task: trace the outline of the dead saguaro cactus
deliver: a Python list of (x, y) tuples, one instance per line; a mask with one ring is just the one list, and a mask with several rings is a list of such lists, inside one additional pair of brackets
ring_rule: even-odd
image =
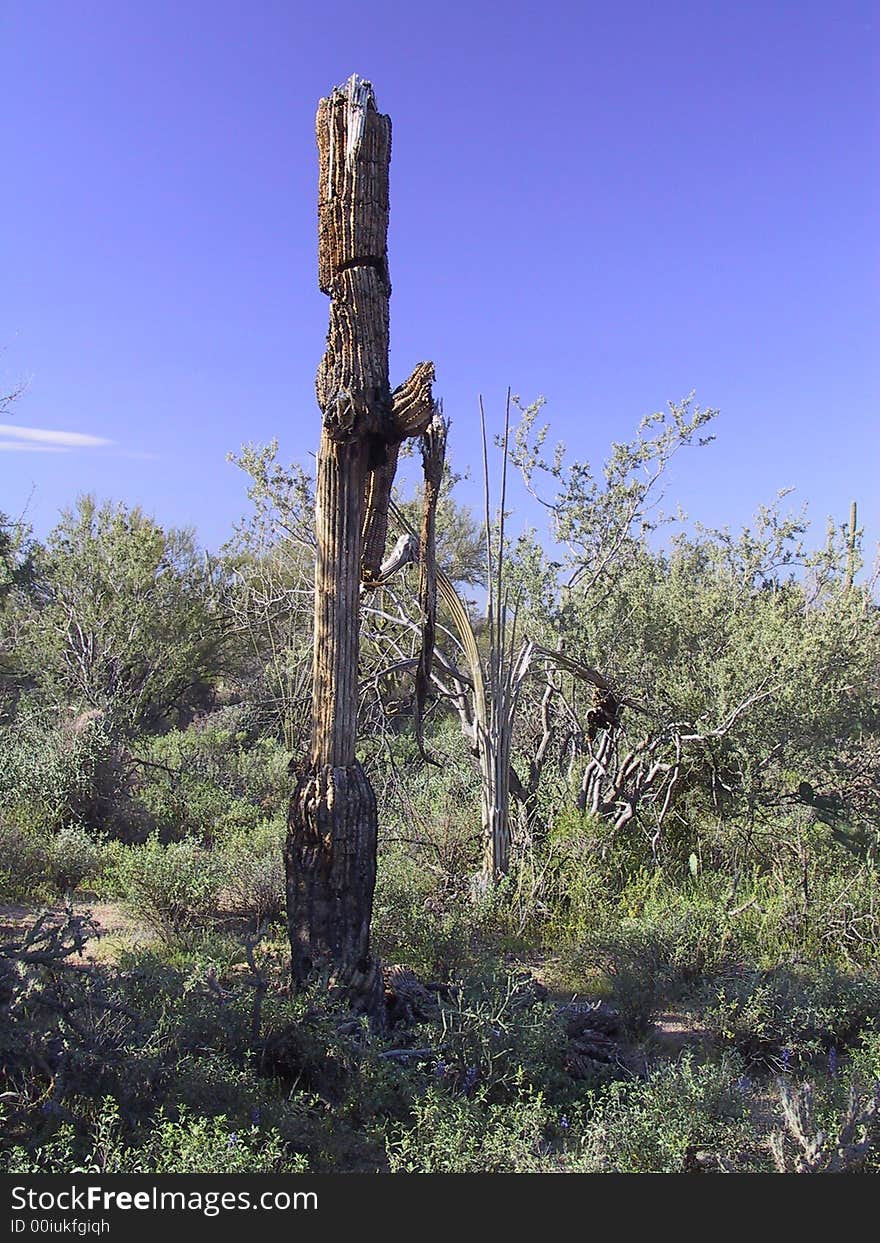
[(354, 75), (319, 103), (316, 126), (319, 155), (319, 285), (331, 299), (329, 330), (315, 385), (323, 425), (317, 466), (315, 611), (312, 746), (291, 801), (286, 854), (288, 925), (295, 985), (318, 979), (339, 990), (359, 1009), (378, 1016), (382, 1002), (382, 974), (370, 951), (369, 935), (376, 870), (377, 811), (374, 793), (355, 755), (357, 708), (360, 586), (378, 580), (387, 531), (389, 500), (401, 441), (424, 432), (434, 416), (432, 363), (420, 363), (406, 382), (391, 392), (388, 375), (390, 285), (387, 257), (391, 120), (378, 112), (371, 84)]

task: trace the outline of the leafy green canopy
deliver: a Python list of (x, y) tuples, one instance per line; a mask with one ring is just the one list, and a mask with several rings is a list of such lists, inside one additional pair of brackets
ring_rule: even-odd
[(24, 677), (55, 707), (102, 711), (115, 730), (125, 735), (160, 727), (196, 705), (207, 681), (220, 667), (224, 617), (222, 580), (208, 558), (201, 555), (189, 530), (165, 530), (140, 510), (83, 496), (64, 513), (45, 544), (34, 551), (35, 590), (29, 596), (21, 593), (10, 607), (17, 613), (16, 662)]

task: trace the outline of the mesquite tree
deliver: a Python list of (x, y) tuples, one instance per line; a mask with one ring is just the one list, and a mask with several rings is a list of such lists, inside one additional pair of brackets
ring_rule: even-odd
[(361, 584), (379, 580), (386, 537), (390, 494), (401, 441), (424, 432), (435, 414), (432, 363), (420, 363), (406, 382), (392, 393), (388, 379), (389, 283), (387, 245), (391, 122), (378, 112), (371, 85), (354, 75), (319, 104), (316, 127), (319, 156), (319, 285), (332, 300), (326, 350), (317, 371), (317, 396), (323, 419), (317, 469), (312, 748), (291, 800), (286, 858), (288, 919), (294, 981), (299, 985), (318, 977), (339, 988), (359, 1009), (380, 1014), (382, 974), (371, 954), (369, 936), (376, 868), (377, 812), (373, 790), (355, 755), (358, 684), (359, 606)]

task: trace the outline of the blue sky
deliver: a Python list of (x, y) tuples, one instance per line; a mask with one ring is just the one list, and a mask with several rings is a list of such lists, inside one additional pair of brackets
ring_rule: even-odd
[(621, 3), (379, 3), (201, 0), (5, 0), (0, 7), (4, 192), (0, 200), (0, 390), (29, 382), (5, 425), (67, 433), (67, 442), (0, 431), (0, 509), (17, 514), (31, 495), (29, 515), (41, 535), (79, 490), (140, 503), (165, 523), (194, 525), (208, 547), (220, 545), (246, 507), (244, 476), (224, 458), (246, 440), (280, 439), (282, 457), (305, 460), (320, 435), (312, 382), (326, 332), (327, 302), (316, 286), (315, 102), (354, 71), (369, 78), (394, 127), (391, 194), (392, 383), (424, 357), (434, 359), (457, 468), (478, 463), (477, 395), (498, 424), (508, 384), (527, 401), (543, 393), (552, 429), (576, 454), (600, 461), (612, 439), (628, 438), (641, 416), (695, 390), (699, 404), (720, 408), (716, 444), (676, 460), (668, 496), (706, 524), (740, 524), (779, 488), (793, 485), (821, 527), (828, 513), (843, 522), (855, 497), (872, 542), (880, 536), (878, 424), (878, 13), (868, 0), (673, 0)]

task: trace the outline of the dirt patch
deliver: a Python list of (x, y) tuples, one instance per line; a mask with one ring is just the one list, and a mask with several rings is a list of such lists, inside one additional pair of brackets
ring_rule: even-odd
[(694, 1016), (686, 1012), (669, 1011), (657, 1016), (651, 1034), (654, 1041), (664, 1049), (673, 1054), (689, 1049), (699, 1052), (704, 1052), (710, 1047), (712, 1040), (711, 1032)]
[[(147, 944), (154, 938), (117, 903), (94, 901), (84, 897), (74, 899), (73, 908), (76, 915), (90, 918), (95, 929), (88, 939), (84, 956), (79, 960), (82, 964), (112, 961), (121, 950)], [(62, 924), (66, 918), (64, 903), (35, 908), (24, 904), (0, 904), (0, 942), (19, 940), (43, 913), (47, 912), (53, 923)], [(74, 964), (78, 961), (74, 955), (69, 961)]]

